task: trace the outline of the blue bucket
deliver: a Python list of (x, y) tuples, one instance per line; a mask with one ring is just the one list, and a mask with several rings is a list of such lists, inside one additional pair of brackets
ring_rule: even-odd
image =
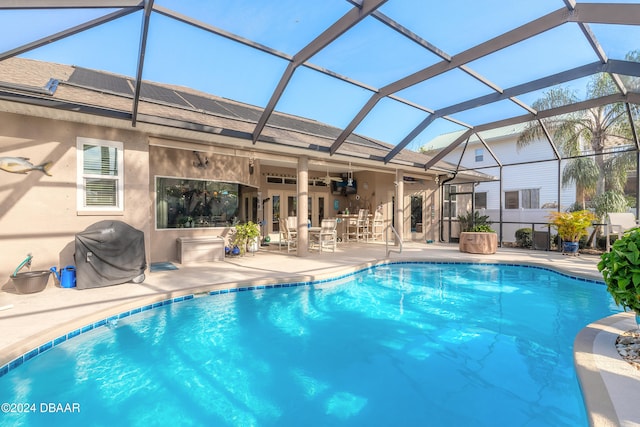
[(60, 286), (63, 288), (72, 288), (76, 287), (76, 270), (74, 266), (67, 266), (61, 270), (60, 279)]

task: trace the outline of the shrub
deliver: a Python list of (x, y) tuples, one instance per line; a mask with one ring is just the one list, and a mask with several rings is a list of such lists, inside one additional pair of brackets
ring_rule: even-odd
[(607, 286), (607, 290), (611, 295), (617, 305), (622, 306), (624, 310), (631, 310), (640, 316), (640, 229), (635, 228), (625, 232), (622, 238), (615, 241), (612, 248), (611, 252), (605, 253), (601, 255), (601, 260), (598, 264), (598, 269), (602, 274), (605, 282)]
[(552, 226), (556, 228), (562, 240), (568, 242), (579, 242), (581, 237), (588, 235), (587, 229), (596, 218), (594, 214), (587, 210), (581, 210), (583, 211), (563, 212), (550, 212), (549, 217)]
[(584, 249), (588, 247), (588, 237), (586, 236), (582, 236), (578, 242), (579, 244), (579, 249)]
[(473, 232), (496, 232), (488, 225), (483, 224), (479, 225), (475, 225), (474, 227), (472, 227), (470, 231)]
[(459, 215), (457, 218), (459, 222), (461, 232), (471, 231), (472, 227), (479, 225), (488, 225), (490, 224), (488, 215), (480, 215), (478, 211), (473, 211), (463, 215)]
[[(601, 250), (605, 250), (606, 248), (606, 237), (607, 236), (603, 235), (599, 237), (598, 238), (596, 244), (597, 248)], [(614, 245), (613, 244), (618, 238), (617, 234), (613, 234), (609, 236), (609, 241), (610, 245)]]
[(532, 228), (523, 228), (516, 230), (515, 235), (517, 247), (527, 248), (531, 248), (533, 243), (532, 240)]
[(607, 213), (616, 212), (626, 212), (628, 209), (628, 202), (624, 195), (615, 191), (607, 191), (595, 197), (592, 202), (595, 209), (595, 213), (598, 218), (604, 218)]

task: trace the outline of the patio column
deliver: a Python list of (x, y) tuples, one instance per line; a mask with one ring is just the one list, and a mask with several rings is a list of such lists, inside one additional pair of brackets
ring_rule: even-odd
[[(404, 189), (403, 170), (396, 170), (395, 185), (396, 183), (396, 194), (395, 211), (394, 215), (396, 220), (394, 226), (398, 234), (403, 241), (404, 239), (404, 224), (405, 220), (404, 215)], [(399, 245), (400, 242), (397, 241), (397, 237), (394, 234), (394, 240), (396, 245)]]
[(297, 232), (298, 240), (297, 251), (297, 255), (303, 257), (308, 255), (308, 199), (309, 195), (308, 182), (308, 157), (302, 155), (298, 160), (297, 187)]

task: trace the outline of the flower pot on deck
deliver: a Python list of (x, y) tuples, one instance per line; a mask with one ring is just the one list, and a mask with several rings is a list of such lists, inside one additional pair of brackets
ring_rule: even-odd
[(494, 254), (497, 250), (497, 234), (494, 232), (463, 232), (460, 234), (459, 245), (459, 251), (464, 252), (478, 254)]
[(563, 243), (563, 248), (562, 253), (568, 255), (577, 255), (579, 247), (579, 242), (575, 242), (565, 241)]

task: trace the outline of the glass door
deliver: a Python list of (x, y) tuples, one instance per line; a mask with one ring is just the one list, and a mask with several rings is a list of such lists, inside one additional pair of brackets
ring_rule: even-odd
[(276, 233), (280, 233), (280, 226), (279, 222), (281, 217), (280, 210), (281, 209), (280, 204), (281, 196), (277, 194), (271, 194), (270, 196), (271, 206), (270, 215), (271, 227), (271, 232)]
[(293, 195), (288, 195), (287, 197), (286, 212), (286, 217), (297, 216), (297, 196)]
[(422, 207), (423, 205), (423, 200), (422, 196), (413, 195), (411, 198), (411, 207), (410, 230), (413, 232), (422, 233), (423, 219)]
[[(269, 192), (271, 209), (265, 207), (267, 216), (266, 222), (271, 225), (270, 232), (275, 233), (279, 233), (279, 222), (280, 218), (286, 218), (290, 216), (297, 216), (298, 212), (297, 199), (297, 194), (284, 192), (283, 193)], [(327, 208), (326, 204), (328, 200), (327, 195), (312, 194), (308, 200), (308, 208), (307, 217), (311, 222), (311, 226), (321, 226), (322, 219), (332, 216), (327, 214)]]
[(320, 226), (322, 221), (326, 216), (325, 215), (325, 202), (326, 198), (324, 196), (320, 196), (318, 197), (317, 198), (317, 209), (318, 207), (317, 214), (317, 226)]

